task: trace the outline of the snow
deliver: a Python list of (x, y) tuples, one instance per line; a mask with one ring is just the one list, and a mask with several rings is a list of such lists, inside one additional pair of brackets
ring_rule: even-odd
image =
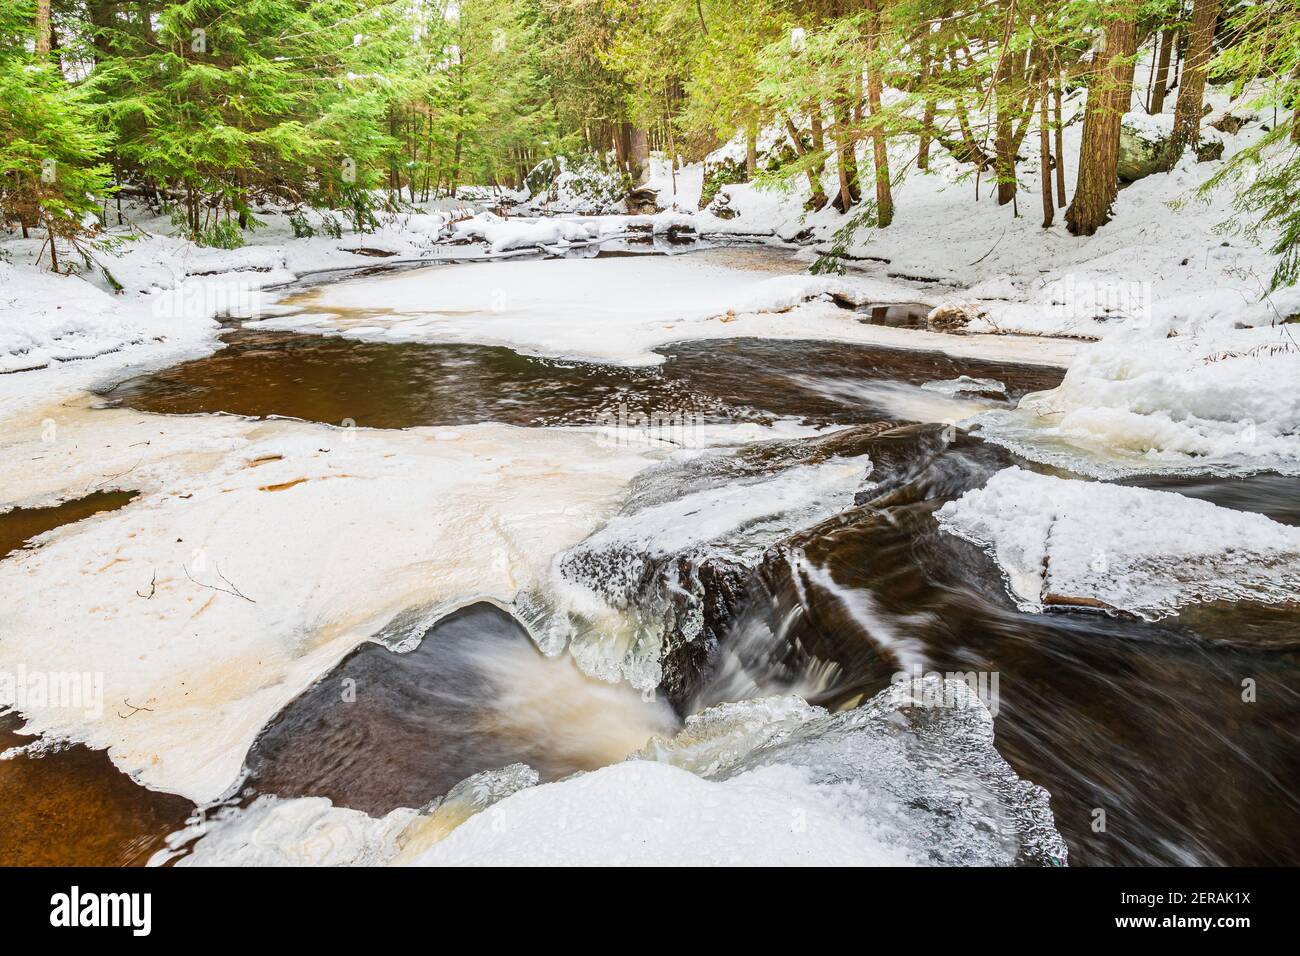
[(671, 210), (694, 213), (698, 208), (703, 186), (703, 163), (693, 163), (682, 166), (674, 172), (669, 161), (660, 154), (652, 154), (648, 184), (658, 195), (660, 204)]
[[(824, 462), (749, 481), (675, 485), (658, 498), (635, 478), (672, 451), (656, 441), (612, 442), (599, 430), (519, 429), (491, 424), (385, 432), (222, 416), (172, 417), (91, 408), (85, 388), (216, 347), (217, 315), (233, 314), (250, 326), (379, 341), (502, 344), (530, 355), (624, 365), (656, 365), (670, 342), (755, 336), (929, 349), (960, 357), (1070, 366), (1063, 384), (1005, 409), (966, 399), (998, 384), (964, 377), (917, 388), (821, 380), (819, 388), (848, 402), (867, 398), (919, 420), (976, 420), (980, 433), (1028, 458), (1098, 478), (1143, 472), (1300, 472), (1300, 350), (1285, 319), (1300, 312), (1300, 290), (1263, 294), (1274, 263), (1267, 226), (1257, 239), (1220, 228), (1232, 213), (1230, 189), (1197, 199), (1197, 190), (1222, 164), (1182, 162), (1122, 189), (1113, 221), (1091, 238), (1038, 224), (1036, 157), (1022, 163), (1021, 209), (996, 206), (964, 169), (936, 149), (931, 172), (911, 171), (896, 189), (897, 221), (886, 230), (863, 229), (847, 243), (844, 276), (804, 275), (804, 263), (830, 248), (847, 219), (830, 208), (806, 215), (802, 179), (786, 193), (728, 184), (709, 211), (696, 211), (704, 167), (651, 164), (664, 213), (594, 217), (573, 176), (560, 182), (549, 217), (474, 215), (455, 202), (387, 216), (373, 233), (332, 236), (339, 214), (305, 212), (315, 236), (291, 239), (288, 216), (270, 210), (246, 247), (220, 251), (175, 238), (168, 220), (132, 206), (89, 265), (61, 253), (82, 275), (55, 275), (37, 265), (42, 239), (4, 239), (0, 265), (0, 374), (0, 456), (5, 508), (47, 505), (118, 487), (142, 492), (129, 506), (54, 531), (0, 563), (0, 631), (0, 668), (103, 674), (103, 713), (29, 706), (25, 732), (98, 747), (141, 784), (207, 803), (231, 792), (255, 734), (276, 712), (362, 641), (415, 610), (410, 634), (455, 608), (483, 599), (533, 615), (534, 636), (552, 654), (566, 647), (589, 673), (651, 687), (658, 679), (663, 621), (631, 615), (629, 580), (574, 574), (584, 556), (657, 561), (681, 554), (746, 562), (777, 536), (836, 512), (866, 475), (865, 463)], [(378, 821), (318, 799), (259, 801), (199, 823), (195, 863), (531, 862), (784, 863), (1008, 862), (1064, 856), (1042, 791), (1016, 778), (992, 748), (992, 720), (978, 708), (903, 716), (897, 689), (835, 716), (794, 698), (729, 705), (692, 718), (679, 736), (647, 745), (638, 759), (541, 787), (523, 766), (478, 775), (435, 807), (401, 809)], [(1296, 601), (1300, 533), (1262, 517), (1171, 494), (1011, 470), (938, 511), (939, 526), (989, 551), (1024, 611), (1069, 602), (1159, 618), (1198, 600)], [(784, 265), (753, 268), (725, 249), (668, 257), (525, 261), (520, 257), (629, 233), (766, 236), (772, 246), (810, 235), (813, 246)], [(973, 334), (954, 335), (865, 324), (838, 303), (970, 304)], [(270, 288), (314, 273), (417, 258), (441, 264), (284, 296)], [(698, 445), (726, 445), (776, 434), (753, 425), (704, 430)], [(1078, 154), (1080, 93), (1067, 104), (1066, 162)], [(1258, 119), (1222, 141), (1229, 157), (1261, 135)], [(1148, 134), (1168, 128), (1168, 114), (1125, 121)], [(889, 638), (899, 660), (925, 659), (905, 638)], [(906, 168), (914, 143), (900, 136), (892, 169)], [(861, 593), (831, 590), (848, 607)], [(1212, 88), (1216, 113), (1233, 105)]]
[(615, 765), (579, 777), (561, 786), (546, 786), (524, 791), (482, 815), (472, 818), (420, 858), (419, 865), (556, 866), (627, 865), (650, 866), (898, 865), (909, 861), (904, 854), (891, 852), (835, 809), (795, 768), (768, 768), (728, 782), (709, 781), (669, 765), (640, 761)]
[(486, 242), (493, 252), (502, 252), (514, 249), (553, 245), (569, 245), (575, 243), (584, 243), (596, 238), (595, 231), (577, 222), (559, 219), (545, 220), (503, 220), (489, 214), (481, 214), (473, 218), (457, 223), (453, 226), (453, 234), (456, 239), (481, 239)]
[(476, 865), (993, 865), (1064, 862), (1066, 847), (1055, 829), (1046, 791), (1018, 778), (993, 747), (993, 722), (986, 707), (965, 683), (931, 676), (890, 686), (859, 708), (834, 715), (791, 696), (723, 705), (692, 718), (676, 739), (657, 741), (635, 759), (537, 787), (520, 765), (471, 778), (424, 814), (400, 809), (377, 821), (313, 798), (283, 801), (268, 798), (172, 837), (174, 850), (196, 835), (201, 838), (180, 865), (220, 865), (229, 863)]
[(1257, 514), (1232, 510), (1174, 493), (1040, 475), (1013, 467), (998, 473), (981, 489), (971, 491), (936, 512), (940, 527), (987, 550), (1005, 574), (1009, 591), (1022, 610), (1038, 612), (1046, 605), (1085, 601), (1155, 619), (1172, 614), (1188, 603), (1219, 600), (1273, 603), (1300, 599), (1300, 531)]
[[(266, 226), (249, 234), (250, 244), (235, 250), (207, 248), (168, 234), (174, 227), (167, 218), (128, 204), (124, 210), (131, 222), (111, 228), (87, 246), (89, 265), (66, 249), (60, 252), (61, 263), (78, 269), (81, 274), (57, 275), (36, 263), (42, 255), (43, 238), (0, 240), (0, 373), (48, 368), (65, 362), (113, 355), (98, 371), (212, 342), (218, 329), (213, 318), (227, 311), (253, 313), (265, 300), (259, 291), (308, 273), (373, 264), (377, 260), (350, 251), (360, 247), (391, 252), (396, 258), (428, 257), (448, 233), (448, 222), (459, 213), (454, 209), (386, 215), (377, 231), (363, 236), (345, 233), (338, 239), (322, 235), (292, 240), (287, 214), (271, 212), (259, 214)], [(313, 211), (304, 217), (319, 230), (325, 215)]]
[[(728, 265), (729, 249), (670, 257), (654, 256), (588, 260), (509, 261), (414, 270), (326, 286), (285, 302), (309, 310), (310, 315), (274, 315), (247, 323), (245, 327), (343, 335), (368, 341), (399, 342), (454, 342), (505, 346), (526, 354), (618, 365), (653, 365), (664, 361), (653, 349), (673, 342), (753, 336), (788, 339), (815, 339), (935, 350), (962, 357), (1010, 357), (1032, 364), (1065, 364), (1078, 343), (1037, 338), (960, 336), (866, 324), (828, 299), (835, 294), (854, 302), (915, 302), (917, 291), (896, 282), (787, 274), (759, 278), (755, 271)], [(356, 317), (366, 318), (363, 328), (356, 327)]]
[(110, 295), (81, 280), (42, 272), (28, 274), (0, 260), (0, 373), (39, 368), (52, 362), (90, 358), (117, 350), (128, 344), (139, 344), (148, 337), (147, 325), (118, 307), (118, 302)]
[(1203, 327), (1170, 337), (1168, 325), (1159, 323), (1122, 330), (1077, 357), (1059, 388), (1026, 396), (1016, 410), (992, 412), (980, 417), (981, 434), (1026, 456), (1099, 477), (1145, 472), (1250, 472), (1264, 469), (1300, 475), (1300, 343), (1287, 325), (1234, 330), (1208, 320)]

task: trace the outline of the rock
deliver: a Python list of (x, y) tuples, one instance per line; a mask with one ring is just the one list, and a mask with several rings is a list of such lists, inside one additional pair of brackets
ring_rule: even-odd
[(657, 191), (646, 185), (635, 187), (628, 193), (625, 199), (626, 206), (629, 214), (638, 215), (651, 215), (663, 211), (658, 202)]
[(530, 195), (537, 196), (547, 192), (555, 182), (560, 172), (560, 165), (557, 159), (551, 158), (538, 163), (525, 177), (525, 185)]
[(703, 209), (708, 208), (715, 198), (721, 195), (721, 186), (746, 182), (748, 178), (744, 162), (725, 157), (715, 162), (706, 161), (703, 174), (703, 183), (699, 208)]
[(1160, 170), (1160, 158), (1168, 139), (1161, 137), (1155, 138), (1124, 125), (1120, 132), (1118, 175), (1122, 182), (1131, 183)]
[(719, 193), (712, 203), (709, 205), (706, 211), (720, 219), (727, 220), (735, 219), (739, 214), (735, 209), (731, 208), (729, 198), (726, 193)]
[(1230, 112), (1225, 112), (1220, 118), (1209, 124), (1213, 128), (1227, 134), (1235, 135), (1247, 122), (1246, 118), (1236, 116)]
[(1195, 153), (1198, 162), (1216, 161), (1222, 159), (1224, 151), (1224, 143), (1217, 139), (1201, 139), (1196, 146)]
[(985, 310), (976, 303), (948, 303), (937, 307), (928, 314), (926, 322), (927, 328), (932, 331), (961, 335), (972, 320), (985, 318)]

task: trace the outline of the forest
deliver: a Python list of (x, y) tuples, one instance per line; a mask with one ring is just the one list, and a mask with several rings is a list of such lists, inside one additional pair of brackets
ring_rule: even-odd
[[(164, 205), (191, 239), (208, 244), (238, 243), (238, 231), (257, 228), (254, 203), (344, 209), (358, 229), (373, 221), (376, 209), (451, 195), (464, 184), (519, 188), (560, 157), (639, 181), (653, 149), (680, 168), (739, 135), (747, 145), (744, 160), (714, 171), (716, 181), (808, 182), (810, 209), (832, 205), (860, 229), (885, 229), (909, 212), (893, 198), (899, 183), (943, 152), (996, 189), (995, 202), (1087, 236), (1104, 227), (1116, 202), (1123, 116), (1132, 108), (1158, 114), (1176, 100), (1175, 121), (1154, 162), (1168, 170), (1188, 151), (1213, 150), (1199, 135), (1207, 84), (1230, 89), (1273, 118), (1271, 130), (1218, 173), (1211, 188), (1234, 188), (1243, 214), (1278, 227), (1276, 284), (1293, 282), (1300, 270), (1300, 159), (1278, 143), (1300, 144), (1300, 4), (1293, 0), (1022, 0), (966, 3), (931, 0), (473, 0), (458, 3), (421, 0), (192, 0), (180, 3), (6, 0), (0, 12), (0, 207), (7, 222), (75, 244), (92, 235), (112, 202), (136, 196)], [(1063, 97), (1086, 88), (1083, 135), (1070, 155), (1063, 143)], [(763, 130), (789, 134), (783, 152), (759, 157)], [(1020, 166), (1029, 153), (1051, 174), (1027, 178)]]

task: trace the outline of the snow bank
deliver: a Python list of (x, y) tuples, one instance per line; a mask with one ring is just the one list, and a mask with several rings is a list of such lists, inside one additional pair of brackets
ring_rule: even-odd
[(1208, 319), (1202, 326), (1171, 337), (1165, 324), (1124, 330), (1080, 354), (1057, 389), (1024, 397), (1017, 410), (992, 412), (980, 419), (983, 436), (1031, 457), (1087, 474), (1107, 476), (1130, 472), (1271, 470), (1300, 475), (1300, 342), (1287, 325), (1238, 329)]
[[(127, 203), (125, 211), (135, 222), (107, 229), (102, 247), (89, 243), (90, 263), (65, 248), (60, 261), (81, 274), (55, 275), (39, 264), (45, 240), (13, 238), (0, 242), (0, 373), (48, 368), (64, 362), (116, 354), (115, 365), (141, 360), (145, 354), (159, 356), (214, 339), (217, 327), (213, 319), (225, 313), (256, 314), (264, 301), (258, 290), (289, 281), (305, 273), (373, 264), (375, 256), (426, 257), (449, 235), (448, 222), (461, 212), (457, 209), (386, 214), (376, 230), (364, 235), (343, 232), (337, 239), (323, 232), (295, 240), (287, 214), (270, 211), (257, 214), (265, 225), (244, 235), (250, 244), (231, 250), (206, 247), (167, 234), (175, 228), (168, 218)], [(343, 228), (338, 215), (307, 210), (303, 220), (314, 229)]]
[(493, 252), (502, 252), (514, 249), (554, 245), (564, 246), (576, 243), (586, 243), (597, 237), (597, 232), (578, 222), (561, 219), (536, 220), (522, 219), (504, 219), (488, 214), (480, 214), (474, 218), (456, 223), (453, 227), (454, 238), (463, 240), (480, 239), (486, 242)]
[(1004, 572), (1010, 593), (1023, 610), (1036, 612), (1048, 605), (1080, 605), (1125, 610), (1153, 620), (1171, 614), (1187, 603), (1218, 600), (1276, 602), (1300, 599), (1300, 531), (1257, 514), (1236, 511), (1174, 493), (1093, 482), (1055, 478), (1011, 468), (996, 474), (986, 486), (945, 505), (936, 515), (940, 527), (989, 551)]
[(121, 308), (113, 297), (79, 278), (12, 266), (0, 261), (0, 373), (39, 368), (53, 362), (91, 358), (145, 341), (149, 334), (146, 323)]
[(468, 780), (423, 815), (400, 809), (377, 821), (311, 798), (280, 802), (269, 798), (172, 839), (176, 847), (195, 834), (203, 834), (183, 866), (248, 862), (450, 865), (998, 865), (1064, 863), (1067, 849), (1055, 828), (1046, 791), (1018, 778), (993, 747), (993, 722), (986, 707), (966, 684), (933, 676), (891, 686), (859, 708), (834, 715), (789, 696), (726, 704), (695, 716), (675, 739), (655, 742), (636, 759), (546, 785), (532, 787), (519, 766)]

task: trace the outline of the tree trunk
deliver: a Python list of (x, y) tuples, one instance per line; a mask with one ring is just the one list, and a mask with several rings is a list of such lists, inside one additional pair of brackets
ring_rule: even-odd
[(628, 123), (620, 121), (614, 130), (614, 144), (617, 164), (625, 172), (630, 174), (631, 164), (631, 128)]
[(650, 153), (649, 140), (647, 131), (638, 127), (632, 127), (630, 138), (630, 166), (629, 173), (635, 184), (640, 185), (648, 181), (650, 172), (649, 165)]
[(1067, 205), (1065, 154), (1063, 146), (1063, 94), (1062, 89), (1063, 79), (1058, 70), (1053, 86), (1054, 110), (1054, 130), (1056, 169), (1057, 205), (1063, 208)]
[(1054, 208), (1052, 193), (1047, 70), (1044, 61), (1039, 88), (1039, 134), (1041, 190), (1044, 216), (1043, 227), (1048, 228), (1053, 224)]
[(51, 51), (52, 39), (51, 8), (51, 0), (37, 0), (35, 19), (35, 53), (38, 58), (48, 57)]
[(995, 131), (995, 172), (997, 179), (997, 201), (1000, 206), (1014, 201), (1017, 192), (1016, 167), (1015, 120), (1022, 107), (1023, 97), (1020, 80), (1023, 73), (1022, 54), (1008, 55), (1004, 54), (999, 57), (998, 67), (993, 79), (996, 110)]
[(878, 228), (886, 228), (891, 224), (893, 217), (893, 205), (890, 179), (884, 118), (881, 114), (881, 103), (883, 83), (880, 67), (875, 58), (879, 40), (880, 22), (879, 9), (876, 0), (868, 0), (867, 9), (869, 14), (866, 43), (868, 62), (868, 73), (866, 89), (867, 111), (870, 118)]
[(757, 169), (757, 124), (752, 118), (747, 122), (746, 135), (746, 180), (752, 181), (755, 177)]
[(826, 147), (821, 107), (819, 103), (815, 101), (809, 104), (810, 125), (813, 149), (818, 153), (819, 157), (814, 170), (817, 184), (815, 193), (822, 196), (822, 206), (826, 204), (825, 192), (822, 185), (825, 173), (825, 151)]
[(1155, 77), (1148, 109), (1149, 114), (1159, 114), (1163, 111), (1165, 98), (1168, 85), (1168, 77), (1173, 48), (1175, 45), (1176, 31), (1172, 29), (1166, 29), (1161, 35), (1159, 53)]
[(1212, 50), (1219, 0), (1193, 0), (1192, 19), (1188, 41), (1188, 47), (1176, 104), (1173, 131), (1162, 159), (1162, 167), (1167, 171), (1174, 167), (1190, 144), (1194, 146), (1198, 140), (1207, 70)]
[[(924, 106), (917, 161), (917, 167), (922, 170), (928, 170), (928, 162), (936, 109), (936, 102), (933, 96), (925, 95)], [(927, 39), (922, 47), (921, 58), (921, 82), (924, 90), (928, 90), (931, 79), (931, 58), (930, 45)], [(924, 28), (929, 29), (928, 21)]]
[(1133, 59), (1137, 43), (1137, 15), (1140, 4), (1134, 0), (1117, 0), (1107, 6), (1112, 18), (1107, 23), (1105, 36), (1106, 48), (1093, 76), (1088, 93), (1075, 194), (1065, 216), (1071, 234), (1088, 236), (1093, 234), (1110, 219), (1111, 210), (1118, 191), (1118, 163), (1121, 120), (1131, 101), (1134, 68)]
[(849, 130), (850, 110), (847, 94), (838, 98), (835, 107), (835, 115), (836, 123), (833, 136), (836, 143), (838, 175), (840, 188), (837, 204), (841, 212), (846, 212), (861, 199), (858, 182), (857, 165), (853, 140)]
[[(810, 189), (809, 207), (814, 211), (823, 208), (826, 204), (827, 198), (821, 184), (819, 175), (810, 164), (806, 171)], [(786, 129), (793, 143), (796, 152), (801, 158), (808, 155), (808, 151), (803, 142), (799, 131), (790, 117), (786, 116), (785, 121)]]

